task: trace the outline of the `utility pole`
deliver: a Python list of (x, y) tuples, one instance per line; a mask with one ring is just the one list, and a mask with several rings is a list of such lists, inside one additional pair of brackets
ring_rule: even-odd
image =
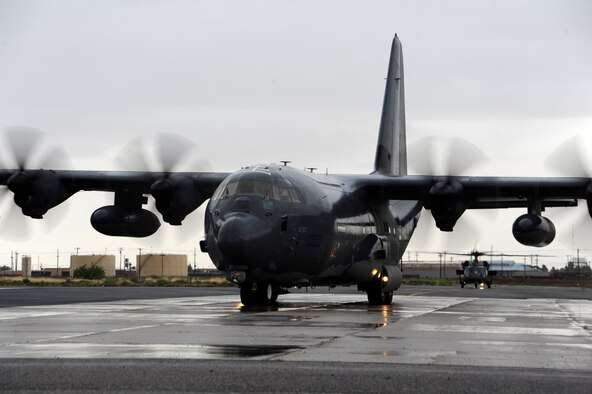
[(120, 258), (120, 272), (122, 269), (122, 249), (120, 246), (119, 250)]
[[(457, 264), (453, 262), (453, 256), (450, 256), (450, 264), (454, 269), (456, 265)], [(453, 273), (454, 276), (454, 270), (452, 271)]]
[(142, 257), (141, 252), (142, 254), (142, 248), (138, 248), (139, 250), (139, 256), (137, 264), (137, 272), (139, 278), (141, 275)]
[(56, 275), (59, 277), (60, 276), (59, 271), (59, 249), (57, 249), (56, 260)]
[(576, 259), (577, 265), (577, 275), (578, 281), (580, 278), (580, 259), (579, 255), (580, 249), (577, 249), (577, 261)]

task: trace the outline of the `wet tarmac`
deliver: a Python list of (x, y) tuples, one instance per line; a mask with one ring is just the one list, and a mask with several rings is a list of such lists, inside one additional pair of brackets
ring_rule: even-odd
[[(12, 389), (78, 390), (81, 377), (91, 368), (102, 378), (84, 389), (102, 391), (108, 387), (130, 390), (125, 381), (131, 377), (108, 370), (118, 365), (146, 371), (138, 379), (138, 391), (155, 387), (159, 390), (184, 391), (262, 391), (318, 391), (358, 391), (378, 378), (375, 387), (385, 391), (469, 391), (487, 383), (480, 391), (498, 390), (547, 392), (558, 387), (570, 392), (592, 392), (592, 303), (589, 290), (566, 289), (513, 288), (493, 299), (494, 292), (420, 287), (408, 287), (395, 297), (392, 306), (368, 306), (364, 294), (346, 288), (336, 292), (299, 292), (283, 296), (277, 306), (245, 309), (228, 289), (210, 290), (174, 298), (116, 299), (117, 288), (111, 289), (112, 301), (46, 305), (35, 305), (34, 301), (0, 308), (0, 363), (4, 369), (0, 382)], [(291, 386), (310, 374), (310, 367), (316, 365), (320, 383), (325, 370), (325, 383), (314, 386)], [(204, 386), (204, 374), (225, 369), (232, 373), (236, 372)], [(180, 376), (179, 385), (162, 386), (164, 375), (184, 373), (186, 368), (196, 373)], [(260, 374), (271, 368), (284, 368), (286, 375), (272, 385), (277, 376)], [(16, 301), (19, 289), (0, 290), (0, 295), (9, 294)], [(196, 379), (199, 386), (185, 386), (186, 381)], [(388, 379), (396, 376), (404, 380), (389, 384)], [(43, 299), (43, 289), (33, 289), (39, 297)], [(60, 299), (59, 289), (48, 291)], [(541, 387), (542, 376), (550, 382)], [(358, 376), (354, 383), (348, 371)], [(69, 371), (67, 378), (58, 372)], [(449, 380), (437, 382), (445, 375)], [(46, 378), (38, 380), (37, 372)], [(471, 376), (469, 383), (462, 376)], [(166, 296), (175, 297), (173, 290)], [(141, 384), (151, 382), (148, 388)]]

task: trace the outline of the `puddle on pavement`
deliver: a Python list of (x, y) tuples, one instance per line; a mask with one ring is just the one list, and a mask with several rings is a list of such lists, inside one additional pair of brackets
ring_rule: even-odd
[(269, 356), (277, 355), (286, 353), (290, 351), (303, 349), (302, 347), (296, 346), (250, 346), (228, 345), (212, 345), (208, 346), (204, 346), (204, 353), (212, 356), (233, 357), (243, 357), (247, 358)]

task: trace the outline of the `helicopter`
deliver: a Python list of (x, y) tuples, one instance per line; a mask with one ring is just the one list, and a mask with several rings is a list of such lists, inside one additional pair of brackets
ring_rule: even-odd
[(497, 271), (491, 270), (488, 262), (479, 260), (479, 257), (486, 254), (475, 250), (467, 254), (462, 254), (452, 253), (450, 254), (463, 255), (469, 255), (471, 260), (466, 260), (461, 263), (461, 269), (457, 269), (456, 272), (459, 277), (459, 281), (462, 289), (467, 284), (473, 283), (476, 289), (477, 287), (486, 285), (489, 289), (493, 281), (493, 276), (496, 276)]

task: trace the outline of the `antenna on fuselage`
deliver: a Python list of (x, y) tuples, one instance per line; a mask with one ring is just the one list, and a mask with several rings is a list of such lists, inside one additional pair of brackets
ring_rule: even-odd
[(305, 168), (311, 172), (309, 173), (312, 173), (318, 168), (312, 167), (307, 167), (309, 168)]
[(288, 166), (286, 165), (292, 162), (290, 161), (281, 160), (280, 162), (284, 164), (284, 167)]

